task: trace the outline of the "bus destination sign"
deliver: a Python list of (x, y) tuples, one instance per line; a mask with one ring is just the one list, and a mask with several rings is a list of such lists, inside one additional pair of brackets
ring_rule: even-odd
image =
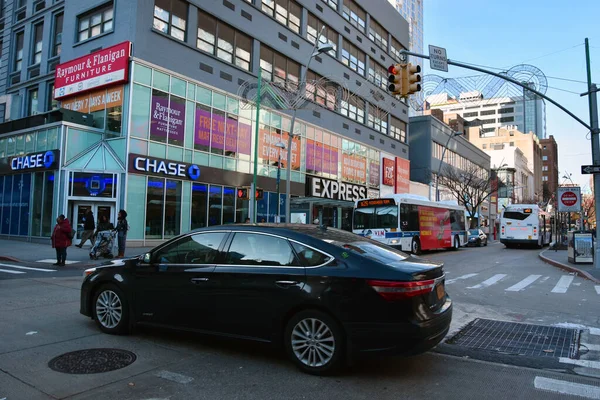
[(379, 206), (386, 206), (395, 205), (395, 203), (393, 199), (372, 199), (368, 200), (358, 201), (358, 208), (370, 207)]

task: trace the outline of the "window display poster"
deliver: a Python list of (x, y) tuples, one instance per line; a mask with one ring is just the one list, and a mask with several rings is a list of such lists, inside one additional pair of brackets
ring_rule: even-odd
[(399, 194), (406, 193), (410, 193), (410, 160), (398, 157), (396, 157), (396, 188), (395, 192)]
[(339, 158), (337, 149), (328, 145), (325, 145), (316, 141), (308, 139), (306, 146), (306, 167), (307, 171), (319, 172), (337, 175)]
[(238, 133), (238, 153), (247, 155), (249, 156), (251, 152), (252, 132), (251, 125), (239, 122), (238, 130), (237, 135)]
[(184, 139), (185, 103), (186, 102), (179, 102), (172, 98), (170, 104), (168, 97), (162, 96), (157, 96), (153, 95), (151, 105), (151, 125), (150, 130), (151, 136), (162, 137), (167, 137), (168, 132), (169, 139), (179, 141), (183, 143)]
[(358, 155), (343, 154), (342, 159), (342, 178), (347, 181), (362, 183), (366, 183), (366, 158)]
[(574, 233), (574, 239), (575, 261), (579, 263), (580, 262), (586, 262), (593, 263), (593, 245), (592, 234), (588, 233)]
[[(289, 135), (287, 132), (276, 130), (266, 129), (260, 129), (259, 136), (260, 145), (259, 150), (259, 156), (265, 160), (269, 160), (270, 165), (278, 162), (280, 155), (281, 159), (281, 167), (286, 169), (287, 165), (288, 148), (287, 150)], [(292, 152), (291, 156), (292, 162), (292, 170), (300, 170), (300, 140), (298, 136), (295, 136), (292, 140)], [(284, 150), (276, 146), (281, 141), (286, 147)]]
[(450, 210), (422, 206), (418, 206), (421, 248), (425, 250), (450, 247), (452, 240), (450, 218)]
[(369, 164), (369, 185), (377, 187), (379, 186), (380, 174), (380, 164), (372, 161)]

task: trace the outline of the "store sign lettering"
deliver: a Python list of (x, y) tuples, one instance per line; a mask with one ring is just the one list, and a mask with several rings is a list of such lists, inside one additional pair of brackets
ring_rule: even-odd
[(194, 180), (197, 180), (200, 176), (200, 169), (197, 165), (193, 164), (180, 163), (178, 162), (152, 158), (143, 156), (130, 155), (130, 169), (147, 174), (154, 175), (163, 175), (171, 177)]
[(364, 186), (357, 185), (320, 178), (311, 177), (307, 187), (308, 191), (307, 195), (313, 197), (327, 198), (335, 200), (356, 201), (367, 197), (367, 188)]
[(58, 158), (56, 151), (48, 151), (44, 152), (36, 153), (23, 156), (14, 157), (10, 162), (10, 167), (12, 171), (20, 171), (36, 169), (50, 169), (54, 167), (56, 162)]

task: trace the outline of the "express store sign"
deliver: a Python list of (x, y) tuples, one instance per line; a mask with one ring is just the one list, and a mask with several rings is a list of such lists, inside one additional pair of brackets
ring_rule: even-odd
[(33, 153), (21, 156), (16, 156), (8, 159), (7, 162), (0, 164), (0, 172), (4, 174), (41, 171), (46, 170), (53, 170), (58, 168), (60, 158), (59, 155), (59, 150), (49, 150), (49, 151)]
[(129, 172), (171, 178), (190, 180), (195, 181), (199, 179), (201, 173), (198, 165), (178, 162), (176, 161), (154, 158), (142, 155), (130, 154), (128, 168)]
[(367, 197), (367, 188), (363, 186), (321, 178), (313, 177), (308, 177), (306, 186), (307, 190), (307, 196), (325, 198), (335, 200), (356, 201)]
[(59, 99), (109, 85), (127, 82), (129, 73), (129, 62), (131, 54), (131, 42), (127, 41), (116, 45), (93, 53), (56, 66), (55, 81), (54, 98)]

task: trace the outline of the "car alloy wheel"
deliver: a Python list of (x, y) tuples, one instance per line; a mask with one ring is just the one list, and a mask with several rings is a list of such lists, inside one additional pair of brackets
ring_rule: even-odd
[(339, 367), (343, 360), (343, 353), (344, 341), (342, 331), (336, 321), (328, 315), (322, 312), (314, 310), (306, 310), (295, 315), (288, 323), (285, 334), (285, 343), (288, 354), (298, 367), (306, 372), (317, 375), (325, 375), (334, 371)]
[(94, 317), (99, 327), (103, 332), (113, 334), (126, 333), (128, 329), (129, 318), (129, 314), (125, 297), (122, 291), (114, 285), (105, 285), (96, 292), (93, 305)]

